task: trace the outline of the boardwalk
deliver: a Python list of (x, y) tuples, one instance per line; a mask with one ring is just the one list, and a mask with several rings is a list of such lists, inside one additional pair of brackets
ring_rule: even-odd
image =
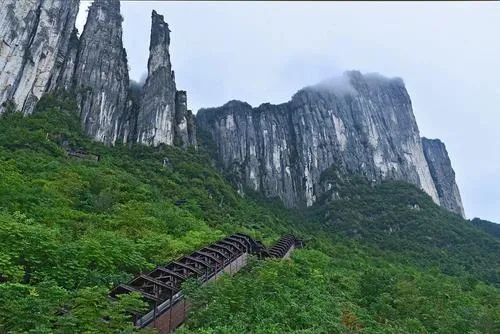
[(259, 258), (271, 257), (276, 258), (288, 258), (295, 247), (302, 247), (302, 241), (291, 235), (284, 236), (273, 246), (268, 249), (259, 242), (246, 235), (238, 233), (225, 238), (168, 264), (158, 267), (149, 273), (139, 275), (126, 284), (120, 284), (111, 291), (110, 296), (115, 299), (117, 295), (133, 292), (139, 292), (145, 301), (150, 305), (150, 309), (146, 314), (136, 315), (134, 321), (137, 326), (143, 328), (147, 327), (157, 329), (160, 334), (166, 334), (171, 332), (181, 325), (185, 320), (190, 306), (182, 294), (181, 286), (184, 281), (190, 278), (196, 279), (203, 284), (215, 280), (225, 273), (231, 275), (237, 272), (246, 265), (249, 255), (255, 255)]

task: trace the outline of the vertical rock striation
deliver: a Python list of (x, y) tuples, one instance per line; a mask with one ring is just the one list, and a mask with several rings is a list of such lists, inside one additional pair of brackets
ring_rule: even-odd
[(153, 11), (152, 18), (150, 54), (148, 65), (148, 77), (143, 88), (130, 84), (126, 54), (122, 40), (122, 19), (119, 0), (95, 0), (90, 7), (84, 30), (79, 39), (75, 24), (80, 0), (1, 0), (0, 24), (0, 114), (6, 110), (10, 102), (14, 102), (17, 108), (26, 113), (32, 112), (36, 103), (44, 93), (58, 89), (74, 91), (78, 102), (82, 126), (86, 134), (98, 141), (113, 145), (118, 141), (127, 142), (137, 142), (154, 146), (165, 144), (183, 147), (196, 146), (196, 138), (194, 118), (187, 106), (186, 91), (177, 91), (169, 53), (170, 31), (162, 16)]
[(58, 75), (54, 76), (55, 80), (53, 80), (49, 90), (69, 90), (73, 89), (73, 83), (74, 73), (76, 66), (77, 59), (79, 47), (78, 29), (74, 28), (71, 34), (67, 50), (66, 55), (63, 60), (58, 63)]
[(169, 51), (170, 39), (170, 31), (162, 16), (153, 11), (152, 16), (151, 36), (150, 45), (150, 54), (148, 62), (148, 76), (144, 85), (137, 125), (137, 138), (138, 142), (149, 145), (156, 146), (162, 143), (169, 145), (174, 145), (175, 117), (175, 107), (176, 89), (174, 72), (172, 70)]
[(425, 156), (428, 163), (431, 174), (438, 193), (441, 205), (445, 208), (460, 215), (465, 218), (465, 215), (458, 186), (455, 179), (455, 173), (452, 167), (445, 145), (438, 139), (432, 139), (422, 138), (422, 142)]
[(3, 0), (1, 4), (0, 19), (0, 114), (4, 111), (5, 102), (10, 101), (15, 103), (18, 109), (27, 114), (32, 112), (36, 103), (45, 92), (49, 90), (60, 75), (60, 71), (67, 55), (68, 47), (78, 11), (79, 5), (79, 0)]
[(279, 196), (287, 206), (312, 205), (322, 190), (319, 184), (321, 174), (333, 165), (342, 171), (361, 174), (372, 180), (394, 179), (407, 181), (421, 187), (439, 204), (439, 198), (423, 152), (419, 131), (412, 110), (411, 101), (401, 79), (388, 79), (376, 74), (364, 75), (356, 71), (348, 72), (341, 78), (325, 82), (315, 86), (305, 88), (296, 93), (289, 102), (278, 105), (264, 104), (255, 109), (243, 102), (232, 101), (219, 108), (201, 109), (197, 116), (197, 126), (210, 134), (215, 143), (222, 166), (234, 175), (238, 181), (241, 191), (245, 186), (271, 197)]
[(187, 109), (187, 95), (185, 91), (176, 91), (175, 104), (175, 145), (181, 147), (186, 148), (190, 146), (197, 147), (196, 138), (194, 116), (191, 111)]
[(129, 86), (129, 79), (126, 53), (122, 43), (122, 17), (120, 13), (120, 0), (95, 0), (90, 7), (88, 17), (80, 40), (73, 79), (78, 98), (82, 126), (87, 134), (96, 140), (112, 145), (119, 139), (119, 135), (122, 131), (120, 128), (124, 122), (127, 110), (127, 97)]
[(187, 110), (187, 100), (186, 91), (176, 91), (175, 76), (172, 67), (169, 50), (170, 42), (170, 29), (163, 16), (153, 10), (152, 17), (150, 48), (150, 54), (148, 62), (148, 76), (144, 85), (137, 120), (137, 141), (147, 145), (156, 146), (163, 144), (185, 147), (196, 146), (196, 138), (193, 117), (191, 111)]

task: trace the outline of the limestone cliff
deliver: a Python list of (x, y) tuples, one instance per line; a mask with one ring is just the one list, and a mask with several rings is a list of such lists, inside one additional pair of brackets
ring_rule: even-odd
[(156, 146), (162, 143), (172, 145), (174, 141), (175, 99), (176, 91), (175, 79), (170, 60), (169, 48), (170, 42), (170, 31), (168, 25), (164, 22), (163, 17), (155, 12), (152, 13), (152, 20), (150, 46), (150, 54), (148, 62), (148, 76), (143, 89), (143, 94), (138, 119), (138, 126), (137, 130), (138, 138), (138, 142), (150, 145)]
[(246, 187), (262, 192), (269, 197), (279, 196), (287, 206), (312, 205), (322, 190), (319, 184), (321, 174), (332, 165), (343, 171), (365, 175), (368, 179), (378, 181), (385, 179), (404, 180), (420, 187), (439, 204), (439, 198), (423, 150), (419, 132), (412, 110), (410, 98), (401, 79), (388, 79), (376, 74), (363, 75), (356, 71), (346, 73), (339, 79), (327, 81), (315, 86), (305, 88), (296, 93), (289, 102), (278, 105), (264, 104), (255, 109), (243, 102), (232, 101), (219, 108), (201, 109), (197, 116), (197, 126), (210, 134), (216, 146), (219, 159), (223, 167), (235, 176), (241, 191)]
[(82, 125), (86, 133), (96, 140), (109, 144), (114, 144), (119, 138), (119, 134), (122, 132), (120, 128), (126, 116), (127, 96), (129, 85), (129, 77), (126, 53), (122, 43), (122, 17), (120, 13), (120, 0), (95, 0), (90, 7), (87, 21), (80, 39), (73, 80), (77, 94)]
[(73, 89), (74, 82), (73, 81), (76, 65), (79, 48), (78, 30), (74, 28), (71, 34), (67, 50), (65, 57), (58, 62), (58, 76), (55, 76), (48, 90), (69, 90)]
[(431, 174), (439, 196), (440, 202), (443, 207), (464, 217), (465, 215), (458, 186), (455, 179), (455, 173), (452, 167), (445, 145), (438, 139), (432, 139), (422, 138), (422, 142), (425, 156), (429, 166)]
[(192, 146), (196, 147), (197, 143), (196, 136), (194, 115), (193, 115), (192, 111), (187, 109), (187, 95), (185, 91), (177, 91), (175, 101), (175, 145), (185, 148)]
[(18, 109), (26, 113), (31, 113), (36, 103), (44, 93), (54, 86), (59, 76), (67, 55), (71, 35), (73, 31), (79, 6), (79, 0), (2, 0), (0, 14), (0, 114), (4, 111), (6, 102), (10, 101), (15, 103)]
[(153, 11), (152, 18), (150, 55), (148, 65), (148, 77), (143, 88), (130, 87), (127, 57), (122, 40), (122, 19), (119, 0), (95, 0), (90, 7), (83, 33), (79, 39), (75, 24), (80, 0), (2, 0), (0, 17), (0, 114), (14, 101), (16, 108), (26, 113), (32, 112), (36, 103), (44, 93), (60, 89), (74, 92), (78, 103), (82, 126), (86, 134), (98, 141), (113, 145), (117, 142), (137, 142), (154, 146), (161, 144), (174, 145), (185, 148), (196, 145), (196, 134), (193, 114), (187, 108), (186, 91), (177, 91), (169, 53), (170, 31), (162, 16)]
[(137, 142), (154, 146), (162, 144), (173, 145), (185, 147), (196, 144), (193, 124), (192, 115), (187, 109), (187, 101), (186, 92), (176, 90), (175, 76), (172, 67), (169, 50), (170, 42), (170, 29), (163, 16), (153, 11), (152, 16), (150, 47), (150, 54), (148, 62), (148, 76), (144, 85), (137, 120)]

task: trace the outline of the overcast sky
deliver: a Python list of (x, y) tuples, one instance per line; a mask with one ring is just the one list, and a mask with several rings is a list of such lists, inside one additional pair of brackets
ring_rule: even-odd
[[(124, 18), (124, 44), (127, 50), (132, 79), (139, 80), (146, 72), (148, 54), (151, 10), (155, 9), (164, 16), (171, 29), (171, 53), (178, 89), (187, 90), (189, 106), (195, 111), (202, 107), (219, 106), (232, 99), (245, 100), (255, 107), (264, 102), (279, 103), (287, 101), (298, 89), (351, 69), (402, 77), (412, 98), (414, 110), (422, 136), (440, 138), (446, 143), (456, 174), (468, 218), (478, 217), (500, 222), (500, 76), (500, 2), (393, 3), (289, 2), (202, 2), (122, 1), (122, 14)], [(78, 21), (80, 32), (83, 27), (89, 2), (83, 2)]]

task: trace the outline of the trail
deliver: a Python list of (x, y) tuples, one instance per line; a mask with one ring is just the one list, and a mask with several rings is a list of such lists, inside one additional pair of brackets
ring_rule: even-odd
[(260, 242), (246, 235), (237, 233), (223, 239), (168, 264), (164, 266), (160, 266), (149, 273), (139, 275), (126, 284), (120, 284), (110, 292), (110, 297), (115, 298), (119, 295), (134, 292), (140, 293), (150, 306), (150, 310), (146, 314), (136, 315), (134, 321), (139, 328), (154, 328), (161, 334), (166, 334), (170, 333), (180, 326), (186, 319), (190, 307), (189, 303), (184, 297), (181, 286), (188, 279), (195, 279), (204, 284), (216, 280), (224, 274), (233, 275), (246, 265), (250, 255), (256, 255), (259, 259), (268, 258), (289, 258), (294, 248), (302, 247), (303, 242), (292, 235), (284, 235), (273, 247), (267, 248)]

